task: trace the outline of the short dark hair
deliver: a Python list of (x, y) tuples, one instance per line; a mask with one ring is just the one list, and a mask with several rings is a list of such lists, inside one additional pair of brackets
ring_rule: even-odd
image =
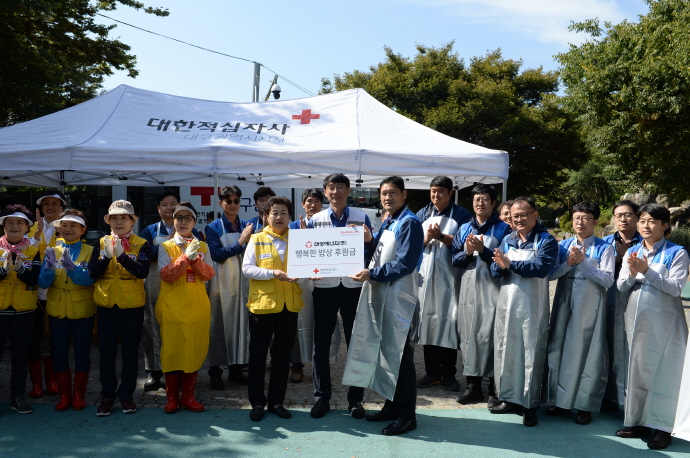
[(70, 215), (79, 217), (83, 219), (85, 224), (84, 223), (85, 227), (88, 227), (87, 220), (83, 212), (77, 209), (72, 208), (68, 208), (61, 212), (58, 219), (60, 219), (64, 217), (65, 216)]
[(188, 201), (184, 201), (179, 203), (175, 210), (180, 207), (186, 207), (192, 210), (194, 214), (193, 216), (194, 216), (195, 221), (196, 221), (198, 217), (198, 213), (194, 206)]
[(319, 189), (317, 188), (311, 188), (309, 189), (304, 190), (301, 196), (301, 202), (304, 204), (309, 197), (319, 199), (323, 204), (324, 198), (323, 192)]
[(255, 202), (260, 198), (268, 196), (268, 197), (272, 197), (277, 195), (276, 194), (270, 187), (259, 187), (255, 192), (253, 195), (253, 198)]
[(388, 177), (383, 179), (380, 184), (379, 189), (379, 193), (380, 195), (380, 190), (383, 186), (385, 184), (392, 184), (397, 187), (402, 191), (406, 190), (405, 189), (405, 184), (403, 179), (399, 176), (390, 176)]
[(179, 193), (176, 192), (171, 189), (167, 189), (161, 193), (156, 197), (157, 205), (160, 206), (160, 204), (166, 197), (171, 196), (175, 198), (178, 203), (180, 202), (180, 197)]
[(630, 200), (622, 200), (618, 202), (613, 206), (612, 213), (615, 213), (615, 210), (620, 207), (625, 206), (629, 206), (632, 210), (633, 213), (637, 214), (640, 208), (640, 206), (634, 202)]
[(322, 185), (325, 190), (329, 183), (344, 184), (350, 189), (350, 182), (349, 178), (345, 175), (341, 173), (335, 173), (330, 175), (328, 175), (324, 180)]
[(570, 213), (571, 217), (575, 212), (580, 212), (589, 214), (593, 215), (594, 219), (599, 219), (601, 213), (599, 205), (595, 203), (587, 201), (583, 201), (577, 204), (576, 204), (571, 208)]
[(232, 185), (234, 186), (226, 186), (221, 188), (218, 192), (218, 197), (220, 201), (226, 200), (234, 194), (241, 198), (242, 192), (239, 187)]
[(511, 204), (511, 208), (517, 204), (521, 203), (525, 203), (534, 210), (536, 211), (537, 210), (535, 200), (530, 197), (521, 196), (516, 198), (512, 200)]
[(453, 182), (449, 177), (445, 176), (437, 176), (431, 181), (430, 186), (431, 187), (442, 187), (448, 189), (450, 193), (451, 192), (453, 191), (453, 186), (454, 188)]
[(35, 216), (28, 208), (21, 204), (10, 204), (5, 207), (0, 214), (0, 216), (5, 216), (10, 215), (16, 212), (24, 214), (32, 223), (35, 223)]
[(655, 203), (652, 203), (641, 206), (636, 214), (639, 219), (643, 213), (647, 213), (653, 218), (662, 221), (662, 224), (666, 223), (670, 223), (670, 219), (671, 217), (670, 212), (667, 208), (662, 205)]
[(503, 202), (498, 206), (496, 211), (500, 214), (502, 212), (502, 208), (504, 207), (508, 207), (510, 209), (512, 206), (513, 200), (508, 200)]
[(477, 184), (471, 191), (471, 198), (474, 198), (475, 195), (482, 194), (488, 194), (491, 202), (495, 202), (497, 198), (497, 192), (494, 186), (486, 184)]
[(38, 199), (45, 197), (51, 196), (58, 195), (62, 201), (61, 203), (63, 208), (66, 206), (67, 199), (64, 194), (63, 192), (58, 189), (46, 189), (40, 193)]
[(276, 205), (285, 205), (288, 210), (291, 220), (293, 216), (293, 209), (292, 202), (287, 197), (281, 196), (273, 196), (266, 201), (264, 205), (264, 209), (267, 214), (270, 208)]

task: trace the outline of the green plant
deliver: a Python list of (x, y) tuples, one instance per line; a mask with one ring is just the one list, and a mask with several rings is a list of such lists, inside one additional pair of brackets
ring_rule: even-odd
[(690, 252), (690, 229), (687, 227), (680, 227), (673, 229), (668, 238), (668, 240), (679, 245), (683, 246), (686, 250)]

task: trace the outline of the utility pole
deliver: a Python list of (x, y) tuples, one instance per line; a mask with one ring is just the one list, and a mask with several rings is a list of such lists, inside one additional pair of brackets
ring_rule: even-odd
[(254, 62), (254, 73), (252, 79), (252, 102), (258, 102), (259, 100), (260, 69), (261, 65), (260, 63)]
[(278, 75), (276, 74), (273, 79), (265, 98), (264, 101), (268, 101), (271, 93), (272, 92), (274, 87), (277, 83)]

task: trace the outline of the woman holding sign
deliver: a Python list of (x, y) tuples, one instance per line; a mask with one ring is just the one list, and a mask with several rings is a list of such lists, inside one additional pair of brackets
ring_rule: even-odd
[[(292, 203), (288, 198), (275, 196), (267, 200), (265, 208), (269, 223), (260, 232), (252, 235), (245, 252), (242, 269), (244, 275), (250, 279), (248, 308), (250, 337), (249, 352), (248, 395), (252, 408), (250, 415), (251, 421), (259, 421), (263, 416), (265, 406), (268, 405), (268, 410), (282, 418), (290, 418), (291, 414), (283, 405), (286, 390), (291, 351), (296, 334), (298, 313), (303, 305), (300, 285), (296, 285), (297, 279), (287, 277), (287, 261), (288, 225), (292, 216)], [(264, 395), (265, 364), (271, 339), (273, 339), (270, 377), (268, 395)]]
[[(207, 244), (196, 239), (192, 232), (197, 219), (196, 211), (190, 202), (181, 202), (173, 212), (175, 234), (173, 238), (161, 244), (158, 254), (158, 262), (161, 281), (161, 288), (155, 308), (156, 317), (160, 326), (161, 340), (161, 366), (165, 374), (167, 402), (164, 412), (173, 413), (181, 407), (196, 412), (204, 411), (204, 406), (197, 402), (194, 395), (198, 369), (202, 366), (209, 349), (210, 303), (204, 284), (215, 275)], [(179, 396), (180, 377), (182, 381), (182, 397)]]

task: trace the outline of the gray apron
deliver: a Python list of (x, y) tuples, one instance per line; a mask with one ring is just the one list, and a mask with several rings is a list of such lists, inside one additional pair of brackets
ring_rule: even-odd
[[(219, 366), (245, 364), (249, 362), (249, 313), (247, 308), (249, 283), (242, 273), (242, 256), (237, 255), (228, 258), (222, 263), (214, 263), (215, 275), (208, 283), (209, 295), (211, 306), (210, 343), (208, 354), (208, 361), (211, 366)], [(223, 247), (231, 246), (238, 242), (241, 233), (226, 233), (224, 224), (221, 224), (224, 232), (220, 238)]]
[(297, 327), (297, 337), (299, 342), (301, 361), (304, 363), (312, 361), (313, 353), (313, 325), (314, 321), (313, 314), (313, 301), (312, 292), (314, 287), (312, 281), (309, 281), (299, 284), (302, 291), (302, 297), (304, 304), (298, 314)]
[[(150, 371), (161, 371), (160, 353), (161, 347), (160, 327), (155, 315), (155, 305), (157, 301), (160, 290), (160, 284), (161, 280), (158, 265), (158, 259), (152, 259), (150, 263), (150, 271), (144, 282), (146, 294), (146, 304), (144, 310), (144, 315), (142, 339), (142, 344), (145, 362), (145, 370)], [(169, 239), (169, 235), (161, 235), (160, 230), (162, 222), (158, 222), (156, 232), (152, 245), (156, 246), (161, 244)]]
[[(549, 324), (549, 278), (524, 278), (509, 271), (503, 279), (497, 302), (494, 335), (495, 346), (494, 363), (495, 381), (499, 399), (517, 404), (527, 408), (535, 408), (539, 406), (543, 367), (545, 363)], [(536, 258), (538, 250), (518, 249), (510, 249), (505, 255), (512, 261), (530, 261)], [(536, 235), (534, 243), (535, 248), (540, 236)]]
[[(456, 278), (455, 271), (452, 267), (450, 248), (438, 240), (431, 240), (424, 248), (422, 262), (419, 269), (419, 311), (415, 316), (412, 340), (421, 345), (432, 345), (454, 349), (458, 349), (457, 334), (457, 304), (455, 295), (456, 287)], [(453, 235), (458, 231), (458, 223), (451, 218), (443, 216), (435, 216), (426, 220), (423, 225), (424, 234), (430, 225), (438, 223), (442, 234)]]
[[(367, 281), (363, 285), (354, 325), (343, 376), (343, 385), (371, 388), (391, 401), (394, 397), (403, 351), (418, 301), (417, 271), (392, 282), (381, 282)], [(396, 259), (397, 242), (393, 231), (385, 230), (380, 239), (374, 255), (368, 268), (379, 267)]]
[[(551, 313), (551, 324), (548, 345), (548, 353), (546, 375), (543, 386), (543, 402), (553, 402), (557, 407), (595, 412), (600, 410), (607, 382), (608, 360), (605, 319), (605, 303), (606, 289), (585, 277), (582, 273), (583, 267), (587, 265), (598, 267), (599, 263), (596, 259), (586, 256), (582, 263), (572, 268), (559, 279)], [(593, 245), (588, 248), (591, 255)]]
[[(624, 426), (646, 426), (671, 433), (674, 423), (687, 344), (688, 330), (681, 298), (672, 296), (648, 284), (642, 274), (638, 274), (636, 281), (629, 298), (625, 318), (625, 325), (630, 354), (625, 402)], [(669, 273), (664, 263), (649, 262), (649, 268), (664, 276)], [(660, 260), (664, 259), (666, 243), (660, 250)]]
[(615, 283), (608, 289), (606, 298), (607, 304), (607, 325), (610, 329), (608, 333), (611, 340), (609, 344), (609, 367), (608, 382), (605, 394), (605, 398), (617, 401), (620, 406), (624, 405), (626, 382), (628, 368), (629, 352), (626, 339), (625, 326), (625, 312), (627, 305), (630, 291), (624, 293), (619, 291)]
[[(490, 266), (480, 258), (478, 252), (474, 252), (469, 264), (466, 268), (460, 269), (460, 282), (457, 299), (458, 307), (457, 333), (459, 337), (461, 353), (464, 367), (463, 375), (468, 376), (494, 377), (494, 325), (496, 310), (496, 305), (500, 289), (500, 280), (491, 275)], [(494, 237), (495, 224), (489, 234), (485, 234), (483, 238), (485, 247), (492, 250), (500, 245), (500, 241)]]

